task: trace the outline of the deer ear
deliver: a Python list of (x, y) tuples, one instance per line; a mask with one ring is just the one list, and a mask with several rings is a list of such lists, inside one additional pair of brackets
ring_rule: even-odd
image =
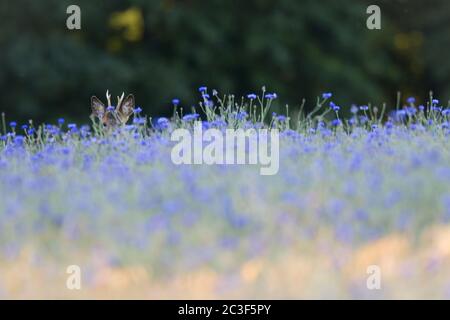
[(92, 96), (91, 99), (91, 104), (92, 114), (100, 118), (105, 114), (105, 107), (103, 103), (95, 96)]
[(121, 119), (123, 123), (125, 123), (133, 112), (133, 111), (135, 104), (134, 96), (130, 93), (120, 104), (117, 108), (117, 113)]

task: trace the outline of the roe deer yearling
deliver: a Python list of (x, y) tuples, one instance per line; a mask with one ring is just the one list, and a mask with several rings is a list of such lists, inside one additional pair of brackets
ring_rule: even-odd
[(96, 117), (100, 120), (103, 125), (110, 128), (125, 124), (128, 120), (130, 116), (133, 112), (135, 103), (134, 96), (130, 93), (124, 100), (124, 92), (121, 97), (117, 96), (118, 103), (115, 109), (111, 104), (111, 96), (107, 90), (106, 95), (108, 103), (108, 107), (105, 108), (105, 105), (95, 96), (91, 96), (91, 104), (92, 112), (91, 116)]

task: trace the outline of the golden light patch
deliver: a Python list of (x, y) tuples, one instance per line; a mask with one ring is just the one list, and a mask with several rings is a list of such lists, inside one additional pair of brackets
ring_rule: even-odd
[(262, 262), (258, 260), (251, 260), (253, 261), (249, 261), (242, 266), (240, 273), (241, 277), (245, 283), (250, 283), (256, 280), (260, 274), (263, 266)]
[(149, 282), (149, 276), (147, 272), (144, 267), (138, 266), (133, 267), (121, 268), (111, 268), (107, 267), (99, 270), (94, 281), (94, 287), (98, 287), (106, 289), (121, 290), (146, 283)]
[(437, 226), (432, 228), (431, 228), (424, 234), (422, 242), (430, 246), (430, 253), (437, 257), (442, 258), (450, 258), (450, 226)]
[(366, 276), (367, 267), (371, 265), (378, 265), (383, 271), (383, 276), (393, 276), (400, 270), (399, 266), (409, 253), (410, 251), (410, 244), (407, 237), (399, 234), (393, 234), (376, 241), (368, 244), (362, 247), (355, 252), (352, 259), (349, 263), (347, 271), (351, 275), (362, 275)]

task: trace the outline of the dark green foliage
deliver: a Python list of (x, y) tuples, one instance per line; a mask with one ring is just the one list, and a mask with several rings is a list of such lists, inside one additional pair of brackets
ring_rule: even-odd
[[(313, 105), (315, 96), (324, 91), (334, 92), (338, 103), (345, 107), (353, 102), (361, 104), (371, 101), (378, 105), (384, 101), (393, 103), (396, 91), (403, 88), (423, 90), (436, 88), (449, 89), (446, 70), (433, 67), (442, 53), (437, 44), (441, 38), (449, 39), (445, 28), (427, 40), (432, 51), (425, 50), (422, 71), (411, 81), (411, 67), (395, 46), (395, 35), (404, 27), (394, 13), (399, 4), (381, 4), (391, 16), (383, 16), (383, 29), (379, 32), (366, 30), (366, 2), (357, 0), (335, 1), (301, 0), (250, 0), (246, 1), (226, 0), (180, 0), (76, 1), (82, 11), (82, 31), (70, 31), (66, 29), (66, 9), (73, 1), (51, 0), (8, 0), (0, 2), (0, 65), (1, 111), (6, 111), (8, 119), (24, 121), (31, 118), (40, 121), (52, 121), (61, 116), (74, 120), (88, 122), (90, 95), (103, 97), (107, 88), (114, 95), (130, 92), (136, 96), (136, 102), (149, 115), (167, 115), (171, 113), (170, 100), (176, 96), (186, 110), (197, 100), (197, 87), (204, 85), (225, 92), (245, 94), (251, 91), (258, 93), (263, 85), (279, 94), (279, 107), (288, 102), (294, 109), (304, 97)], [(110, 22), (113, 14), (123, 12), (133, 7), (142, 14), (143, 23), (142, 33), (130, 37), (125, 29), (112, 26)], [(445, 12), (446, 2), (440, 1), (441, 10)], [(439, 23), (427, 17), (436, 28)], [(140, 31), (139, 21), (135, 19), (134, 24)], [(448, 29), (442, 17), (441, 22)]]

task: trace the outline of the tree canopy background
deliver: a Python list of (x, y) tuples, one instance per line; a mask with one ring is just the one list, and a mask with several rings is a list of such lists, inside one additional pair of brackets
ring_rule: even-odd
[[(333, 100), (345, 109), (351, 104), (386, 103), (393, 108), (397, 91), (425, 99), (431, 89), (444, 100), (450, 97), (450, 60), (446, 57), (450, 42), (450, 2), (443, 0), (422, 1), (418, 0), (367, 1), (357, 0), (277, 0), (225, 0), (127, 0), (123, 1), (5, 0), (0, 2), (0, 111), (5, 111), (9, 120), (25, 121), (29, 119), (49, 122), (61, 117), (74, 121), (88, 122), (90, 95), (96, 95), (103, 99), (107, 88), (114, 95), (131, 92), (135, 94), (137, 103), (149, 115), (170, 115), (172, 98), (179, 98), (184, 109), (188, 109), (199, 100), (197, 87), (204, 85), (223, 93), (242, 95), (252, 92), (258, 93), (264, 84), (270, 92), (278, 92), (278, 107), (288, 104), (294, 109), (304, 97), (311, 107), (316, 96), (324, 92), (334, 92)], [(379, 4), (382, 15), (382, 30), (368, 30), (366, 9), (369, 4)], [(81, 9), (81, 30), (66, 29), (67, 7), (76, 3)]]

